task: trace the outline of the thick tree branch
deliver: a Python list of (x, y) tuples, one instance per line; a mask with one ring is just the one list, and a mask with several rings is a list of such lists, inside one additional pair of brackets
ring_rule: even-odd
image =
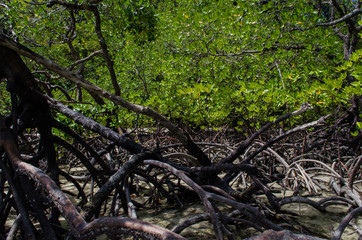
[(95, 220), (86, 225), (82, 231), (82, 235), (81, 239), (93, 239), (97, 236), (104, 233), (117, 236), (117, 235), (126, 234), (145, 239), (178, 240), (186, 240), (183, 237), (166, 229), (135, 219), (120, 217), (104, 217)]
[[(20, 215), (20, 217), (25, 234), (25, 239), (34, 240), (36, 239), (36, 236), (33, 230), (33, 226), (30, 220), (26, 210), (25, 208), (25, 204), (19, 193), (17, 188), (16, 187), (11, 175), (6, 167), (4, 162), (5, 158), (1, 158), (0, 161), (0, 165), (3, 172), (10, 186), (10, 188), (14, 197), (16, 205)], [(1, 122), (2, 120), (0, 115), (0, 145), (4, 145), (2, 143), (4, 135), (4, 133), (1, 128)]]
[(77, 64), (81, 64), (92, 59), (96, 56), (102, 54), (103, 51), (101, 50), (97, 50), (99, 51), (96, 51), (92, 53), (86, 57), (82, 59), (80, 59), (74, 62), (70, 65), (68, 69), (70, 69), (70, 70), (74, 68), (74, 66), (79, 65)]
[(71, 202), (62, 192), (54, 181), (49, 178), (49, 176), (39, 169), (29, 164), (22, 161), (18, 150), (10, 132), (6, 127), (3, 119), (0, 116), (0, 145), (4, 147), (9, 157), (14, 168), (20, 173), (28, 176), (41, 185), (58, 208), (67, 221), (70, 225), (71, 229), (75, 232), (79, 232), (86, 224), (77, 211)]
[[(145, 148), (126, 136), (125, 134), (121, 135), (111, 129), (107, 128), (95, 121), (77, 112), (76, 112), (60, 103), (54, 100), (49, 98), (49, 103), (51, 108), (63, 114), (84, 127), (96, 133), (97, 133), (105, 138), (115, 142), (117, 145), (122, 147), (132, 153), (136, 154), (146, 150)], [(67, 133), (71, 133), (64, 128), (60, 126), (56, 125), (56, 127), (63, 131)]]

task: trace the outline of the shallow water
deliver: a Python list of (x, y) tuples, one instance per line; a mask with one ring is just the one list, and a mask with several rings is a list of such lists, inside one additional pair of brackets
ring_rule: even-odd
[[(332, 237), (333, 230), (337, 227), (348, 212), (348, 207), (337, 205), (328, 206), (327, 213), (322, 213), (310, 206), (305, 204), (294, 203), (292, 204), (283, 205), (282, 209), (296, 213), (299, 216), (293, 217), (289, 216), (289, 218), (298, 223), (293, 225), (296, 228), (294, 232), (299, 233), (304, 233), (299, 229), (306, 229), (314, 236), (329, 239)], [(138, 218), (144, 221), (169, 229), (173, 228), (178, 224), (187, 219), (193, 216), (204, 213), (203, 207), (199, 204), (185, 204), (184, 207), (180, 208), (168, 205), (162, 201), (159, 207), (139, 209), (137, 213)], [(212, 225), (208, 220), (189, 227), (180, 233), (181, 235), (190, 240), (203, 239), (215, 239)], [(231, 225), (231, 229), (234, 234), (235, 239), (242, 239), (259, 234), (258, 232), (251, 228), (236, 228)], [(345, 230), (341, 239), (346, 240), (355, 240), (359, 238), (359, 236), (353, 228), (349, 226)], [(76, 188), (70, 183), (62, 179), (62, 189), (72, 192), (77, 192)], [(6, 226), (10, 227), (15, 219), (15, 215), (7, 220)], [(358, 226), (362, 226), (362, 217), (359, 217), (355, 223)], [(80, 201), (71, 196), (67, 196), (76, 204)], [(104, 235), (96, 238), (99, 239), (107, 239)], [(265, 197), (258, 197), (261, 201), (265, 201)], [(86, 191), (89, 192), (89, 182), (86, 187)], [(316, 201), (320, 200), (320, 198), (312, 198)]]
[[(305, 204), (289, 204), (282, 207), (283, 210), (287, 210), (298, 214), (300, 216), (293, 217), (295, 221), (299, 223), (303, 228), (308, 229), (312, 236), (329, 239), (332, 237), (332, 232), (340, 223), (340, 222), (345, 216), (348, 209), (347, 207), (334, 205), (327, 208), (327, 213), (321, 213), (310, 206)], [(197, 204), (192, 204), (178, 210), (172, 209), (166, 209), (160, 210), (154, 209), (142, 210), (138, 212), (140, 219), (166, 228), (171, 229), (179, 223), (193, 216), (200, 214), (204, 212), (201, 206)], [(214, 239), (212, 224), (209, 222), (203, 222), (192, 226), (181, 232), (181, 235), (189, 239), (195, 240), (198, 239)], [(235, 229), (234, 227), (233, 231), (235, 239), (242, 239), (259, 234), (258, 232), (251, 228), (243, 229)], [(355, 240), (360, 236), (354, 231), (352, 227), (347, 227), (341, 239), (346, 240)], [(360, 216), (355, 224), (358, 226), (362, 226), (362, 218)], [(304, 233), (301, 231), (295, 230), (296, 233)]]

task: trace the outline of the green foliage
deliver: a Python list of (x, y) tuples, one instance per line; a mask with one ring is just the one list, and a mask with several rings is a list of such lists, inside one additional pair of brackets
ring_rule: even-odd
[(359, 133), (362, 129), (362, 122), (357, 122), (356, 124), (356, 128), (357, 128), (355, 131), (351, 131), (350, 134), (354, 137), (358, 136)]
[[(343, 44), (331, 28), (317, 28), (303, 29), (325, 21), (328, 17), (309, 1), (231, 1), (189, 0), (179, 1), (127, 0), (125, 1), (103, 1), (99, 6), (102, 23), (102, 31), (111, 54), (119, 83), (122, 90), (122, 97), (132, 102), (152, 107), (176, 122), (182, 121), (199, 127), (225, 125), (241, 128), (246, 125), (256, 127), (286, 112), (298, 108), (302, 102), (309, 102), (315, 109), (312, 118), (333, 111), (341, 104), (346, 104), (352, 95), (361, 93), (361, 50), (357, 50), (348, 63), (343, 61)], [(44, 5), (31, 5), (19, 0), (9, 2), (8, 20), (13, 26), (21, 41), (47, 57), (56, 60), (60, 65), (68, 66), (73, 62), (68, 45), (64, 41), (69, 34), (69, 28), (71, 21), (71, 13), (60, 6), (49, 8)], [(75, 36), (72, 45), (82, 59), (100, 48), (94, 29), (94, 21), (92, 13), (85, 11), (73, 11), (76, 22)], [(132, 113), (109, 104), (105, 106), (93, 106), (86, 103), (73, 107), (107, 125), (107, 112), (113, 112), (110, 121), (115, 126), (131, 127), (136, 120), (149, 124), (150, 120), (146, 118), (138, 118)], [(106, 65), (102, 58), (96, 57), (86, 63), (84, 74), (86, 79), (109, 91), (113, 91)], [(75, 86), (61, 79), (51, 81), (75, 94), (72, 90)], [(86, 94), (84, 100), (88, 102), (93, 101)], [(54, 94), (61, 98), (61, 92)], [(48, 2), (38, 0), (39, 4)]]
[(124, 14), (127, 20), (125, 29), (130, 32), (134, 37), (134, 41), (141, 44), (148, 42), (154, 41), (156, 38), (156, 31), (157, 19), (155, 15), (154, 10), (151, 4), (147, 1), (126, 1), (124, 4)]
[[(352, 95), (361, 95), (362, 91), (362, 49), (359, 49), (351, 55), (350, 59), (351, 60), (346, 62), (341, 66), (336, 68), (336, 69), (341, 75), (339, 79), (338, 79), (340, 83), (344, 85), (343, 91), (345, 99), (346, 100), (348, 100), (348, 97)], [(349, 75), (348, 79), (347, 75)]]
[(10, 95), (6, 90), (6, 83), (5, 83), (2, 81), (0, 81), (0, 115), (4, 116), (9, 113), (10, 113), (11, 106), (10, 99)]

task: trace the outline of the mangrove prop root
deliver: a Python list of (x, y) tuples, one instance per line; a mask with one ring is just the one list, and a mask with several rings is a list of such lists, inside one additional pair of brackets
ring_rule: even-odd
[(98, 235), (106, 232), (112, 234), (130, 234), (136, 236), (141, 236), (146, 238), (169, 239), (183, 239), (182, 237), (168, 230), (138, 220), (126, 218), (112, 217), (101, 219), (97, 219), (89, 223), (85, 222), (75, 207), (52, 179), (41, 170), (21, 160), (20, 154), (12, 138), (11, 134), (5, 126), (3, 118), (0, 118), (0, 145), (3, 146), (9, 157), (14, 168), (18, 173), (29, 177), (39, 184), (47, 194), (47, 195), (59, 210), (66, 220), (75, 236), (79, 239), (91, 239)]

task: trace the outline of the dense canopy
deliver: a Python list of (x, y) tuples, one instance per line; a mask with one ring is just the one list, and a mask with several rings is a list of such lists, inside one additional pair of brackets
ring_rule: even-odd
[[(4, 29), (12, 29), (15, 38), (38, 53), (81, 75), (90, 82), (131, 102), (151, 107), (172, 119), (189, 123), (197, 127), (213, 127), (227, 125), (241, 129), (271, 120), (284, 112), (297, 109), (303, 101), (312, 104), (319, 115), (327, 113), (350, 100), (351, 96), (361, 91), (360, 69), (360, 50), (350, 59), (351, 54), (360, 48), (359, 1), (343, 1), (331, 4), (318, 1), (146, 1), (103, 1), (91, 7), (84, 1), (39, 1), (27, 2), (14, 0), (1, 7), (4, 14), (1, 20)], [(58, 99), (68, 101), (75, 100), (74, 108), (84, 113), (106, 109), (117, 114), (109, 120), (114, 125), (129, 125), (138, 118), (106, 102), (105, 106), (87, 106), (92, 101), (86, 94), (82, 94), (75, 84), (53, 75), (47, 75), (42, 66), (34, 66), (36, 70), (35, 76), (42, 82), (54, 85), (48, 92)], [(355, 78), (346, 75), (346, 71), (352, 64), (356, 69), (348, 73)], [(352, 15), (344, 21), (339, 21), (348, 14)], [(343, 60), (353, 60), (347, 64)], [(337, 22), (334, 26), (328, 22)]]
[[(196, 223), (209, 221), (212, 236), (218, 239), (238, 239), (234, 233), (241, 229), (254, 229), (251, 233), (278, 234), (267, 230), (279, 231), (296, 239), (300, 236), (289, 231), (336, 239), (340, 238), (349, 223), (356, 237), (362, 230), (357, 226), (362, 209), (361, 189), (362, 141), (362, 97), (361, 0), (294, 1), (196, 0), (4, 0), (0, 5), (0, 161), (0, 238), (14, 239), (18, 236), (29, 239), (91, 239), (102, 234), (113, 240), (122, 234), (145, 238), (178, 239), (185, 237), (201, 238), (197, 232), (183, 234), (183, 230)], [(323, 213), (330, 212), (329, 205), (346, 205), (345, 216), (331, 233), (312, 232), (292, 219), (295, 214), (281, 207), (295, 203), (306, 204)], [(173, 226), (158, 226), (136, 219), (138, 210), (149, 210), (156, 207), (187, 209), (186, 205), (197, 202), (205, 211)]]

